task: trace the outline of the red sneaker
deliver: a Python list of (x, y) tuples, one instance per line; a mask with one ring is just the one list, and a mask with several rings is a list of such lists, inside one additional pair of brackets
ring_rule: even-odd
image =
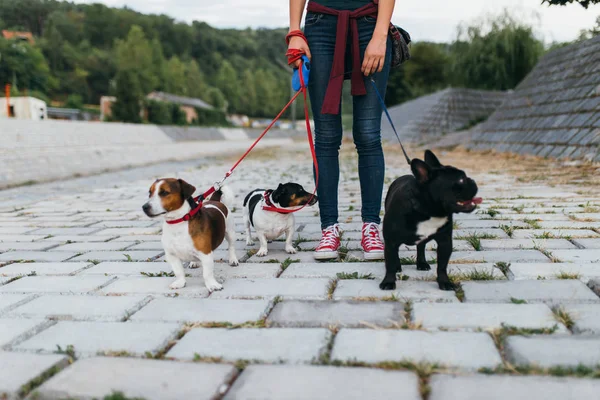
[(340, 237), (340, 229), (338, 223), (327, 228), (322, 231), (322, 237), (319, 244), (316, 248), (313, 254), (316, 260), (326, 260), (333, 259), (338, 257), (338, 250), (341, 244)]
[(384, 245), (380, 238), (380, 234), (378, 224), (374, 223), (364, 223), (362, 229), (362, 238), (361, 243), (364, 253), (364, 260), (379, 260), (384, 259)]

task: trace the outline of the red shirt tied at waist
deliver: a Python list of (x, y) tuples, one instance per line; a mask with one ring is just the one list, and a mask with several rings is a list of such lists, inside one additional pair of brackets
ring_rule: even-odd
[[(351, 94), (354, 96), (366, 95), (366, 89), (363, 77), (361, 71), (361, 64), (359, 43), (358, 24), (357, 19), (366, 16), (377, 17), (378, 9), (377, 5), (372, 3), (355, 10), (338, 10), (329, 8), (311, 1), (309, 1), (307, 10), (310, 12), (333, 15), (338, 17), (336, 39), (336, 43), (332, 68), (323, 106), (321, 112), (323, 114), (338, 114), (342, 94), (342, 90), (345, 72), (345, 52), (348, 35), (352, 42), (351, 50), (352, 54)], [(350, 35), (348, 33), (349, 24), (351, 28)]]

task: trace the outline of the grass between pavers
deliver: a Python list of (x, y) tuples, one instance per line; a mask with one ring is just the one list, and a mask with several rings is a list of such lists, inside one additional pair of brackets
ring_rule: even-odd
[(513, 365), (509, 364), (496, 367), (497, 368), (482, 368), (478, 370), (479, 373), (486, 374), (501, 374), (523, 376), (531, 375), (542, 376), (569, 377), (600, 379), (600, 364), (595, 367), (591, 367), (580, 364), (576, 367), (569, 367), (557, 366), (548, 368), (544, 368), (534, 365)]
[(575, 320), (573, 316), (561, 306), (557, 306), (557, 307), (552, 308), (552, 311), (556, 320), (566, 326), (569, 331), (572, 331), (575, 324)]
[(371, 273), (361, 274), (360, 275), (358, 271), (351, 272), (353, 273), (341, 272), (336, 274), (338, 280), (362, 280), (360, 279), (369, 280), (375, 280), (376, 278)]
[(477, 251), (481, 251), (482, 250), (480, 238), (475, 234), (473, 233), (468, 236), (467, 236), (465, 240)]
[(464, 236), (460, 236), (456, 237), (456, 240), (469, 240), (470, 237), (475, 237), (478, 239), (498, 239), (497, 235), (486, 233), (482, 233), (472, 232), (468, 234), (470, 235)]
[[(143, 272), (143, 271), (139, 273), (143, 276), (151, 278), (162, 277), (175, 277), (175, 275), (173, 271), (169, 272), (163, 271), (157, 272), (159, 273)], [(191, 277), (191, 274), (187, 273), (186, 275), (185, 273), (185, 277)]]
[(37, 276), (37, 275), (36, 271), (31, 271), (30, 273), (26, 274), (20, 274), (16, 276), (12, 277), (6, 281), (1, 285), (0, 286), (8, 284), (18, 280), (24, 277), (29, 276)]
[(556, 279), (565, 280), (577, 280), (581, 279), (582, 275), (578, 273), (574, 273), (570, 272), (560, 271), (559, 273), (555, 275)]
[(497, 215), (501, 213), (494, 207), (493, 207), (486, 210), (480, 210), (476, 213), (479, 214), (489, 215), (492, 219)]
[(526, 300), (516, 298), (512, 297), (511, 296), (511, 300), (510, 298), (512, 304), (528, 304)]
[(537, 244), (534, 244), (534, 249), (540, 252), (550, 259), (552, 263), (560, 263), (563, 261), (558, 258), (559, 257), (554, 256), (552, 252), (542, 247)]
[(327, 287), (327, 298), (328, 300), (332, 300), (333, 299), (333, 295), (337, 287), (338, 281), (338, 279), (336, 278), (330, 280)]
[(498, 227), (501, 229), (511, 238), (513, 237), (514, 232), (516, 228), (514, 226), (510, 225), (503, 224)]
[(540, 220), (532, 219), (527, 219), (527, 218), (523, 220), (523, 221), (531, 226), (531, 228), (536, 229), (541, 229), (541, 225), (539, 223)]
[(510, 269), (511, 263), (503, 262), (498, 262), (494, 264), (494, 267), (497, 268), (508, 278), (509, 272), (510, 274)]

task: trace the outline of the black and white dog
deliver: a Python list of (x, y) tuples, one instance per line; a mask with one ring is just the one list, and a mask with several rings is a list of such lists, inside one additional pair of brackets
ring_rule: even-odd
[[(285, 251), (290, 254), (295, 254), (296, 250), (293, 246), (292, 242), (295, 229), (295, 219), (293, 214), (285, 210), (293, 210), (298, 207), (306, 205), (313, 206), (319, 199), (305, 191), (303, 187), (296, 183), (281, 184), (274, 190), (256, 189), (249, 193), (244, 200), (243, 207), (243, 214), (246, 227), (246, 242), (249, 247), (254, 244), (251, 235), (251, 227), (255, 228), (260, 243), (260, 247), (256, 255), (262, 258), (268, 254), (267, 242), (275, 239), (286, 233)], [(274, 211), (281, 208), (282, 212)]]
[(386, 275), (379, 287), (384, 290), (394, 290), (396, 286), (396, 273), (402, 271), (398, 250), (401, 244), (417, 245), (417, 270), (431, 270), (425, 258), (425, 246), (431, 240), (437, 241), (437, 280), (440, 290), (454, 290), (455, 286), (451, 282), (447, 274), (447, 267), (452, 251), (453, 213), (471, 213), (483, 199), (475, 197), (478, 188), (474, 180), (468, 177), (464, 171), (451, 166), (443, 166), (431, 151), (426, 150), (424, 161), (414, 158), (411, 163), (412, 174), (400, 177), (391, 184), (385, 202), (385, 213), (383, 225), (383, 233), (385, 244), (385, 257)]

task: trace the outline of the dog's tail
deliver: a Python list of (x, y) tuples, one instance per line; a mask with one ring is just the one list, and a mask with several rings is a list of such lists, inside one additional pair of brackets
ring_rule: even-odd
[(235, 196), (233, 190), (227, 186), (223, 186), (220, 190), (216, 191), (210, 198), (211, 201), (219, 201), (222, 203), (230, 210), (234, 209)]

